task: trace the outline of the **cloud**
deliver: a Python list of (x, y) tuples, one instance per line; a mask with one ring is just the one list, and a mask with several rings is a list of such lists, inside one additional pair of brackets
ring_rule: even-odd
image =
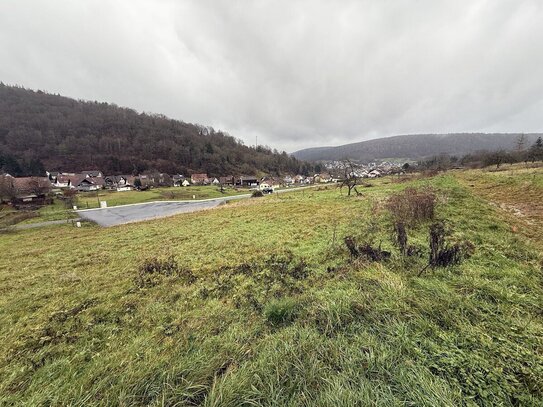
[(253, 144), (257, 136), (259, 143), (289, 151), (310, 146), (339, 144), (377, 137), (409, 133), (470, 131), (543, 131), (543, 83), (540, 72), (543, 61), (543, 3), (538, 0), (372, 1), (249, 1), (85, 0), (75, 1), (4, 0), (0, 4), (0, 80), (78, 98), (113, 102), (140, 110), (162, 113), (177, 119), (211, 125)]

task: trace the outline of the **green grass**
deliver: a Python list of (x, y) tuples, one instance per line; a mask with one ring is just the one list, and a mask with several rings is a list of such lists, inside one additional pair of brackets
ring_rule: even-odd
[[(0, 404), (41, 405), (92, 405), (321, 406), (384, 405), (388, 406), (535, 405), (543, 404), (543, 292), (541, 269), (543, 259), (535, 243), (512, 232), (508, 217), (463, 181), (470, 173), (399, 183), (386, 179), (373, 181), (374, 187), (362, 189), (363, 197), (347, 197), (335, 189), (311, 190), (232, 203), (214, 210), (110, 228), (91, 226), (79, 229), (64, 226), (0, 235), (0, 344)], [(432, 185), (439, 193), (438, 215), (454, 229), (453, 239), (468, 239), (476, 245), (475, 255), (458, 266), (420, 273), (426, 258), (403, 259), (393, 247), (390, 236), (390, 219), (382, 204), (388, 195), (411, 185)], [(383, 263), (352, 262), (341, 241), (346, 234), (370, 240), (393, 252), (391, 260)], [(154, 257), (165, 259), (173, 255), (180, 274), (156, 275), (152, 284), (141, 289), (137, 283), (140, 266)], [(409, 232), (410, 242), (425, 248), (427, 223)], [(185, 278), (189, 268), (197, 280)]]

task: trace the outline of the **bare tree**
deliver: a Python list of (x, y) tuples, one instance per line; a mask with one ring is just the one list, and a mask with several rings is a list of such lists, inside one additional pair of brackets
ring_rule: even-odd
[(357, 173), (354, 165), (351, 160), (347, 159), (343, 161), (344, 171), (344, 176), (342, 182), (341, 180), (340, 189), (343, 189), (343, 187), (347, 187), (348, 192), (347, 195), (350, 196), (353, 190), (357, 195), (361, 195), (355, 187), (360, 184), (360, 178)]
[(47, 180), (40, 178), (38, 178), (32, 177), (28, 184), (28, 189), (32, 194), (39, 195), (48, 193), (50, 190), (50, 184)]
[(15, 197), (15, 190), (12, 179), (10, 176), (6, 175), (0, 175), (0, 202), (4, 201), (8, 201)]

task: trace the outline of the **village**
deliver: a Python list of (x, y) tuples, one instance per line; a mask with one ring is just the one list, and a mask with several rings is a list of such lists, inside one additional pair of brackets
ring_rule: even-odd
[(122, 174), (118, 175), (105, 175), (99, 170), (89, 170), (76, 172), (45, 171), (45, 177), (14, 177), (9, 174), (0, 174), (0, 203), (9, 204), (15, 207), (34, 206), (44, 205), (50, 203), (53, 195), (62, 196), (70, 196), (80, 193), (95, 192), (104, 190), (116, 192), (135, 191), (144, 191), (154, 188), (189, 188), (195, 186), (215, 186), (222, 192), (229, 188), (259, 190), (265, 193), (271, 193), (278, 189), (324, 183), (336, 183), (348, 176), (354, 176), (362, 178), (375, 178), (396, 172), (397, 167), (391, 166), (384, 167), (374, 166), (370, 168), (362, 167), (347, 175), (339, 162), (324, 167), (330, 172), (323, 172), (308, 176), (301, 175), (271, 176), (258, 177), (253, 175), (210, 176), (205, 173), (194, 173), (189, 176), (152, 172), (135, 175)]

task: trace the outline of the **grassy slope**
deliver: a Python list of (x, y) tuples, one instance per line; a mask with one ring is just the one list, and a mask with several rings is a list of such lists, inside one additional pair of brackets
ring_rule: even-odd
[[(396, 254), (388, 264), (351, 264), (339, 240), (347, 234), (373, 237), (391, 249), (387, 216), (378, 203), (391, 192), (407, 184), (381, 184), (364, 190), (364, 198), (346, 198), (334, 190), (294, 193), (231, 204), (216, 210), (106, 229), (58, 227), (0, 236), (0, 263), (0, 343), (0, 402), (63, 404), (295, 405), (407, 405), (512, 404), (535, 405), (543, 403), (543, 336), (541, 256), (535, 243), (514, 232), (506, 215), (451, 175), (414, 183), (431, 184), (442, 192), (438, 216), (449, 220), (458, 238), (468, 238), (477, 245), (475, 256), (460, 266), (416, 276), (425, 260), (402, 261)], [(199, 279), (192, 285), (176, 278), (165, 278), (156, 287), (140, 289), (134, 283), (139, 262), (154, 255), (165, 256), (172, 254), (182, 266), (192, 269)], [(296, 279), (288, 273), (301, 258), (307, 263), (308, 277)], [(414, 242), (424, 244), (426, 226), (421, 226), (412, 236)], [(293, 264), (282, 267), (276, 264), (289, 261), (290, 250)], [(371, 224), (371, 213), (379, 222)]]

